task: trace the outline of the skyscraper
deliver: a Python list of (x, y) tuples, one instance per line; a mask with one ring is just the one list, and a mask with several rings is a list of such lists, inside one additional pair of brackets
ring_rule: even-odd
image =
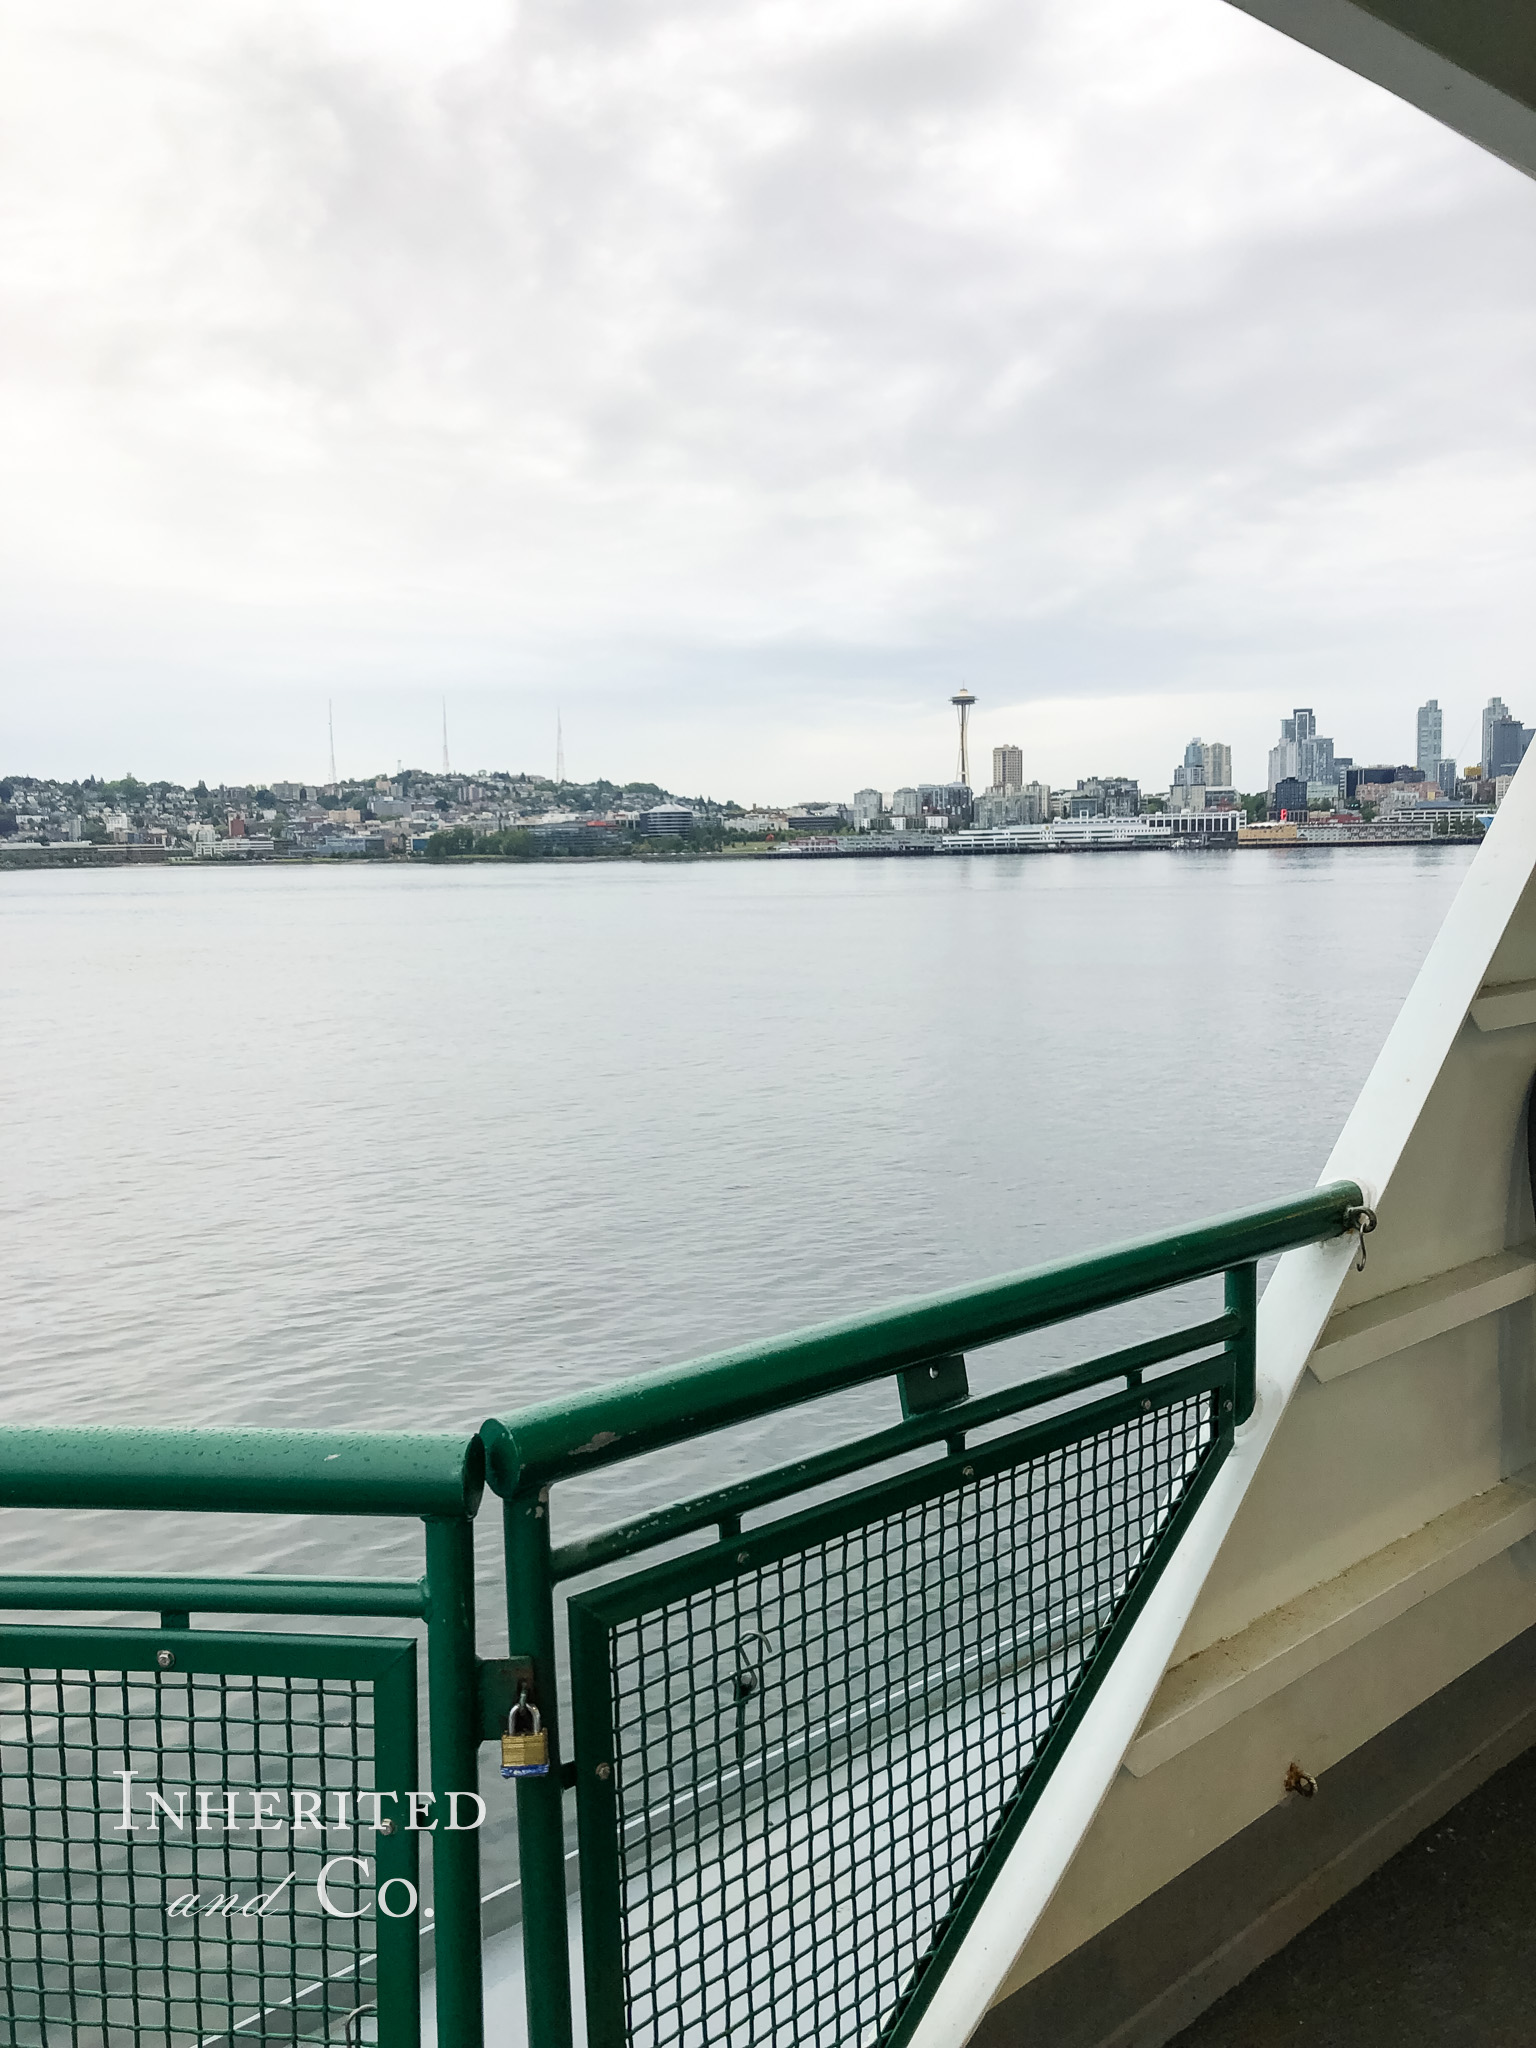
[(1437, 700), (1431, 697), (1417, 712), (1416, 765), (1434, 780), (1443, 755), (1443, 716)]
[(992, 755), (992, 789), (1003, 791), (1016, 791), (1022, 788), (1022, 750), (1015, 745), (1005, 744), (994, 747)]
[(1530, 736), (1517, 718), (1506, 716), (1488, 722), (1483, 769), (1485, 777), (1495, 780), (1501, 776), (1514, 774), (1520, 765)]
[(1220, 742), (1207, 743), (1196, 736), (1186, 747), (1182, 762), (1175, 768), (1168, 801), (1171, 810), (1205, 809), (1205, 789), (1226, 789), (1231, 787), (1231, 749), (1229, 744)]
[(1337, 784), (1333, 739), (1317, 734), (1315, 713), (1309, 708), (1298, 707), (1290, 718), (1282, 720), (1280, 742), (1269, 751), (1268, 791), (1273, 794), (1279, 780), (1293, 776), (1306, 783)]
[(1493, 728), (1496, 723), (1509, 720), (1512, 715), (1501, 697), (1495, 696), (1489, 700), (1482, 714), (1480, 759), (1485, 777), (1492, 775), (1495, 771), (1491, 765), (1494, 751)]

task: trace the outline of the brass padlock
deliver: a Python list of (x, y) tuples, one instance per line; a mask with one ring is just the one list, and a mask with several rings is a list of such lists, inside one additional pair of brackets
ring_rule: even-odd
[(505, 1779), (546, 1776), (549, 1768), (548, 1737), (542, 1726), (538, 1711), (527, 1698), (527, 1688), (523, 1686), (509, 1718), (508, 1730), (501, 1737), (502, 1775)]

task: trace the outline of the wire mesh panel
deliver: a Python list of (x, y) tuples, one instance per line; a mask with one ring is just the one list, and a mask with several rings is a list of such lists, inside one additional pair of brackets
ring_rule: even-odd
[(3, 2048), (126, 2048), (126, 2044), (389, 2043), (405, 2048), (419, 2040), (415, 1917), (379, 1918), (374, 1901), (381, 1878), (417, 1879), (417, 1840), (400, 1822), (378, 1833), (415, 1781), (415, 1644), (315, 1637), (41, 1629), (0, 1631), (0, 2039)]
[(1231, 1439), (1230, 1366), (1218, 1360), (875, 1487), (571, 1601), (589, 2043), (597, 2048), (684, 2048), (814, 2041), (821, 2048), (860, 2048), (891, 2039), (940, 1943), (984, 1885), (983, 1870), (1023, 1811), (1159, 1561)]

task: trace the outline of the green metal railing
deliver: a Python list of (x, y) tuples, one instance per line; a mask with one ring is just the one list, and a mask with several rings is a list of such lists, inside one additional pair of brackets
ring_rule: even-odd
[[(484, 1484), (481, 1447), (460, 1438), (323, 1433), (0, 1429), (0, 1506), (419, 1516), (425, 1523), (425, 1574), (419, 1581), (38, 1576), (0, 1578), (0, 1609), (157, 1613), (159, 1627), (0, 1625), (0, 2040), (10, 2048), (121, 2048), (125, 2043), (364, 2042), (411, 2048), (420, 2041), (419, 1824), (444, 1815), (448, 1794), (476, 1788), (479, 1745), (502, 1715), (500, 1669), (475, 1659), (471, 1527)], [(478, 1832), (439, 1826), (432, 1834), (439, 2040), (475, 2048), (482, 2041)], [(267, 1617), (396, 1618), (425, 1625), (430, 1766), (425, 1788), (418, 1767), (417, 1646), (414, 1638), (193, 1628), (193, 1615), (260, 1614)], [(434, 1803), (410, 1809), (407, 1795), (430, 1788)]]
[[(1297, 1199), (538, 1406), (483, 1427), (489, 1483), (503, 1499), (510, 1641), (524, 1655), (550, 1744), (550, 1772), (517, 1788), (528, 2034), (532, 2048), (567, 2048), (572, 2038), (565, 1793), (575, 1791), (587, 2038), (591, 2048), (816, 2041), (818, 2048), (901, 2048), (917, 2021), (1141, 1605), (1254, 1405), (1258, 1260), (1357, 1227), (1363, 1194), (1339, 1183)], [(562, 1546), (552, 1541), (551, 1489), (597, 1469), (882, 1378), (897, 1380), (902, 1418), (840, 1445)], [(1219, 1275), (1222, 1312), (1072, 1366), (972, 1397), (967, 1352)], [(572, 1757), (564, 1759), (555, 1588), (587, 1579), (568, 1599)], [(642, 1553), (709, 1530), (712, 1539), (661, 1564), (629, 1568)], [(793, 1502), (847, 1480), (852, 1490), (808, 1506)]]
[[(575, 1838), (589, 2048), (682, 2048), (815, 2041), (820, 2048), (902, 2048), (1143, 1602), (1254, 1406), (1258, 1260), (1362, 1225), (1361, 1190), (1339, 1183), (1301, 1198), (528, 1409), (472, 1439), (320, 1432), (0, 1429), (0, 1508), (410, 1516), (424, 1522), (424, 1574), (418, 1581), (37, 1574), (0, 1578), (0, 1615), (79, 1613), (89, 1621), (0, 1624), (0, 2048), (275, 2042), (418, 2048), (421, 1968), (418, 1645), (424, 1639), (438, 2038), (445, 2048), (482, 2048), (480, 1833), (447, 1824), (515, 1705), (542, 1716), (549, 1767), (516, 1783), (524, 1975), (530, 2048), (569, 2048), (573, 2034), (566, 1875)], [(553, 1541), (553, 1489), (605, 1467), (881, 1380), (896, 1381), (900, 1416), (763, 1472), (563, 1544)], [(973, 1395), (966, 1357), (984, 1347), (1221, 1276), (1220, 1310), (1074, 1364)], [(502, 1498), (511, 1659), (476, 1656), (472, 1530), (485, 1478)], [(569, 1656), (557, 1647), (556, 1596), (567, 1590)], [(348, 1623), (345, 1633), (282, 1630), (298, 1618)], [(416, 1630), (351, 1633), (372, 1617)], [(158, 1617), (158, 1626), (107, 1625), (122, 1613)]]

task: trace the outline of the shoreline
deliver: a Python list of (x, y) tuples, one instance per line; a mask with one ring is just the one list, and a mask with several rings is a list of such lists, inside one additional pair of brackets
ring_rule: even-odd
[(122, 847), (0, 849), (0, 873), (137, 868), (169, 868), (215, 872), (260, 868), (450, 869), (487, 866), (542, 867), (638, 866), (663, 867), (709, 862), (755, 860), (793, 861), (1032, 858), (1086, 855), (1155, 854), (1204, 858), (1249, 853), (1293, 854), (1477, 847), (1482, 842), (1472, 835), (1439, 835), (1318, 841), (1284, 840), (1267, 845), (1244, 842), (1234, 846), (1089, 843), (1004, 848), (917, 845), (887, 848), (815, 845), (686, 851), (670, 854), (465, 854), (435, 861), (419, 854), (343, 855), (311, 854), (201, 857), (154, 848)]

